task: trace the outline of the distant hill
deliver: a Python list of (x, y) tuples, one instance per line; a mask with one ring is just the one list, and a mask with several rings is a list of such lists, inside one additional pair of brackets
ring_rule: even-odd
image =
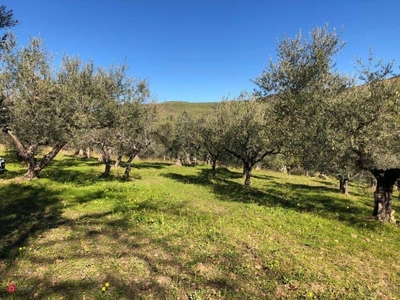
[[(159, 121), (170, 119), (176, 121), (177, 117), (185, 111), (194, 117), (198, 117), (204, 114), (208, 113), (213, 111), (214, 106), (219, 102), (200, 102), (194, 103), (196, 102), (174, 101), (167, 101), (165, 102), (157, 103), (159, 110)], [(400, 90), (400, 75), (387, 79), (389, 81), (395, 81), (396, 87)]]
[(217, 102), (202, 102), (196, 103), (180, 101), (168, 101), (160, 103), (157, 104), (159, 111), (160, 121), (168, 119), (176, 120), (178, 116), (182, 114), (185, 111), (191, 115), (197, 117), (212, 111)]

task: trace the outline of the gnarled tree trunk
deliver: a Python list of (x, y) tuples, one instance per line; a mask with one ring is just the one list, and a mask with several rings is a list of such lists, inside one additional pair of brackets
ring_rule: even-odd
[(244, 183), (245, 187), (249, 187), (251, 184), (251, 175), (253, 164), (251, 162), (247, 161), (243, 161), (243, 175), (245, 179)]
[(89, 145), (86, 149), (85, 154), (84, 152), (84, 156), (86, 159), (90, 159), (91, 157), (91, 148)]
[(186, 156), (185, 162), (187, 165), (191, 165), (192, 164), (191, 161), (191, 157), (189, 153), (185, 153), (185, 158)]
[(388, 222), (395, 223), (396, 221), (394, 217), (394, 210), (392, 210), (392, 200), (393, 186), (398, 178), (400, 177), (400, 169), (390, 169), (386, 170), (373, 170), (373, 174), (376, 178), (377, 182), (376, 190), (374, 194), (374, 207), (373, 216), (379, 220), (384, 222)]
[(122, 159), (122, 154), (120, 153), (118, 153), (116, 161), (114, 165), (115, 167), (119, 167), (121, 165)]
[(67, 141), (60, 141), (55, 144), (50, 152), (43, 156), (39, 161), (35, 158), (35, 154), (37, 150), (40, 145), (39, 144), (31, 145), (26, 149), (18, 138), (13, 132), (10, 128), (6, 127), (2, 130), (11, 137), (16, 150), (19, 156), (27, 163), (28, 167), (28, 171), (24, 175), (24, 177), (31, 179), (37, 178), (39, 174), (46, 166), (50, 164), (50, 163), (59, 152), (67, 143)]
[(338, 176), (339, 180), (339, 189), (340, 193), (341, 193), (347, 196), (350, 194), (348, 194), (349, 190), (349, 178), (341, 175)]
[[(111, 171), (112, 164), (111, 155), (109, 149), (109, 148), (106, 143), (104, 141), (100, 143), (101, 158), (101, 162), (105, 164), (105, 170), (103, 174), (103, 176), (107, 177), (110, 175)], [(100, 157), (99, 160), (100, 162)]]
[(178, 155), (174, 160), (174, 165), (177, 166), (182, 166), (182, 160), (180, 156)]
[(133, 160), (137, 155), (140, 151), (141, 150), (136, 150), (132, 152), (131, 152), (126, 163), (124, 177), (125, 179), (129, 179), (131, 168), (131, 164)]
[(51, 151), (42, 157), (38, 163), (34, 157), (34, 152), (29, 153), (28, 156), (28, 171), (24, 176), (30, 179), (36, 178), (39, 174), (46, 166), (50, 164), (50, 163), (59, 152), (66, 144), (64, 141), (56, 143)]

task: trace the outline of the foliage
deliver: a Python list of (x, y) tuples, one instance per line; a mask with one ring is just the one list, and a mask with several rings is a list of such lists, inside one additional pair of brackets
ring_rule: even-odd
[[(132, 147), (139, 147), (138, 131), (146, 135), (149, 130), (144, 128), (143, 124), (147, 122), (150, 127), (154, 113), (149, 112), (153, 110), (150, 106), (137, 108), (135, 102), (141, 105), (149, 95), (148, 85), (145, 81), (129, 79), (126, 74), (126, 66), (112, 66), (107, 69), (96, 67), (93, 62), (83, 62), (80, 58), (64, 56), (59, 70), (55, 71), (51, 69), (52, 54), (45, 49), (42, 40), (34, 37), (27, 47), (19, 49), (11, 48), (3, 56), (4, 62), (2, 72), (3, 83), (2, 90), (8, 111), (9, 119), (3, 130), (12, 138), (19, 154), (28, 164), (27, 177), (33, 178), (38, 176), (42, 169), (48, 165), (61, 148), (71, 140), (78, 146), (93, 146), (93, 143), (97, 144), (106, 158), (106, 173), (109, 172), (110, 165), (109, 148), (115, 145), (117, 136), (123, 139), (123, 150), (132, 151)], [(53, 146), (53, 149), (37, 162), (36, 157), (37, 151), (44, 146)], [(138, 111), (141, 119), (133, 119), (136, 113), (132, 110)], [(135, 146), (131, 145), (135, 139)]]
[[(2, 79), (2, 93), (4, 97), (4, 104), (8, 110), (9, 120), (2, 130), (11, 137), (19, 154), (28, 163), (28, 171), (27, 176), (33, 178), (46, 166), (63, 146), (70, 136), (69, 124), (63, 119), (59, 112), (64, 99), (62, 92), (53, 75), (50, 64), (52, 54), (45, 50), (41, 39), (32, 39), (27, 47), (19, 49), (11, 49), (2, 55), (4, 62), (1, 75)], [(54, 145), (54, 148), (37, 163), (35, 155), (40, 146)]]
[(334, 31), (329, 33), (328, 26), (322, 28), (316, 27), (311, 31), (309, 40), (303, 38), (301, 32), (294, 38), (285, 38), (279, 43), (277, 49), (277, 62), (270, 61), (269, 65), (254, 82), (259, 87), (258, 96), (270, 103), (273, 111), (272, 117), (277, 137), (284, 146), (283, 152), (289, 157), (294, 159), (294, 163), (299, 165), (307, 170), (314, 170), (322, 172), (336, 172), (348, 163), (343, 161), (344, 151), (340, 144), (336, 145), (332, 136), (336, 134), (337, 129), (329, 125), (337, 108), (334, 99), (340, 98), (343, 93), (351, 86), (353, 81), (335, 70), (334, 57), (342, 48), (345, 44), (340, 42), (340, 36)]
[[(375, 202), (374, 216), (383, 221), (393, 221), (391, 206), (392, 185), (400, 175), (398, 152), (399, 137), (398, 106), (399, 98), (394, 80), (386, 80), (392, 73), (393, 63), (385, 64), (380, 60), (375, 66), (372, 52), (367, 65), (363, 64), (362, 60), (358, 60), (359, 66), (358, 74), (364, 85), (356, 86), (356, 80), (335, 72), (333, 58), (343, 46), (335, 32), (329, 32), (327, 25), (323, 28), (315, 27), (310, 34), (310, 41), (303, 39), (300, 34), (293, 39), (285, 38), (278, 46), (278, 57), (277, 64), (271, 61), (269, 67), (254, 81), (260, 88), (259, 95), (271, 102), (276, 126), (283, 140), (286, 152), (306, 169), (333, 172), (340, 172), (344, 170), (348, 173), (354, 171), (355, 167), (371, 171), (378, 180)], [(390, 175), (384, 176), (385, 170), (390, 170)]]
[(191, 157), (195, 158), (199, 153), (201, 147), (200, 140), (200, 133), (195, 119), (188, 113), (184, 111), (183, 113), (179, 115), (176, 121), (168, 120), (159, 124), (156, 130), (157, 141), (162, 144), (165, 150), (165, 154), (174, 159), (177, 164), (180, 164), (185, 161), (186, 163), (191, 164)]
[(340, 102), (338, 114), (342, 116), (342, 127), (345, 137), (348, 142), (348, 146), (353, 153), (354, 159), (360, 168), (366, 170), (400, 168), (399, 146), (400, 138), (398, 133), (400, 129), (400, 125), (398, 116), (400, 112), (399, 109), (400, 99), (397, 85), (398, 78), (389, 79), (387, 78), (393, 76), (393, 62), (385, 65), (382, 60), (375, 61), (371, 50), (367, 65), (360, 59), (358, 59), (358, 72), (361, 83), (359, 87), (349, 90), (346, 99), (339, 99)]
[(269, 106), (251, 99), (249, 94), (243, 93), (234, 101), (222, 101), (216, 108), (215, 113), (218, 119), (219, 124), (224, 127), (223, 131), (223, 135), (224, 150), (231, 155), (242, 161), (243, 165), (243, 174), (245, 177), (245, 186), (249, 186), (251, 182), (250, 179), (252, 169), (254, 165), (264, 159), (266, 156), (279, 153), (281, 145), (275, 137), (274, 125), (270, 118)]
[[(6, 6), (2, 5), (0, 7), (0, 29), (9, 29), (17, 25), (19, 22), (12, 17), (14, 17), (13, 10), (7, 10)], [(10, 35), (10, 33), (5, 33), (2, 37), (0, 41), (0, 50), (2, 50), (7, 47), (7, 41)], [(0, 103), (1, 105), (1, 100)]]
[(198, 128), (200, 134), (199, 138), (201, 147), (206, 153), (206, 158), (211, 159), (212, 171), (214, 177), (216, 174), (216, 170), (217, 162), (221, 163), (229, 161), (225, 149), (226, 141), (225, 136), (226, 124), (222, 123), (223, 119), (219, 117), (215, 109), (213, 113), (205, 114), (199, 118), (198, 118), (196, 127)]

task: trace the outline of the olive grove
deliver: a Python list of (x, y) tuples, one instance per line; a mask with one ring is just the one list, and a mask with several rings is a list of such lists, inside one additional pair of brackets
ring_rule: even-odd
[[(144, 136), (148, 132), (136, 118), (146, 118), (146, 124), (154, 118), (145, 113), (140, 105), (145, 105), (144, 101), (149, 94), (147, 85), (141, 81), (131, 79), (126, 76), (126, 66), (112, 66), (108, 69), (96, 67), (93, 62), (84, 62), (78, 58), (64, 55), (58, 70), (52, 66), (53, 54), (46, 49), (42, 40), (38, 38), (32, 38), (26, 47), (18, 47), (14, 39), (10, 39), (5, 46), (1, 61), (1, 90), (3, 97), (2, 103), (7, 110), (7, 119), (3, 126), (3, 130), (11, 139), (18, 154), (27, 164), (28, 170), (25, 176), (31, 179), (36, 177), (53, 159), (66, 144), (73, 140), (97, 143), (105, 159), (107, 175), (111, 166), (111, 159), (107, 153), (109, 147), (114, 146), (117, 136), (131, 156), (140, 148), (147, 147), (149, 138)], [(131, 112), (136, 109), (142, 111), (138, 114)], [(138, 135), (146, 141), (138, 142)], [(39, 158), (39, 152), (48, 151)]]
[(300, 34), (292, 39), (285, 37), (278, 45), (277, 62), (271, 60), (269, 65), (254, 82), (259, 88), (257, 95), (272, 106), (275, 128), (279, 133), (276, 138), (282, 138), (283, 152), (299, 160), (303, 168), (335, 173), (357, 169), (367, 170), (376, 177), (378, 183), (375, 194), (375, 206), (373, 214), (377, 219), (384, 221), (394, 221), (391, 206), (391, 196), (393, 184), (400, 175), (398, 160), (399, 121), (398, 116), (399, 99), (395, 79), (387, 80), (392, 74), (393, 63), (385, 64), (381, 61), (375, 62), (371, 54), (367, 65), (361, 59), (357, 60), (356, 77), (350, 77), (339, 73), (335, 68), (334, 58), (340, 51), (344, 45), (335, 31), (330, 32), (326, 26), (321, 28), (317, 27), (310, 32), (309, 41)]

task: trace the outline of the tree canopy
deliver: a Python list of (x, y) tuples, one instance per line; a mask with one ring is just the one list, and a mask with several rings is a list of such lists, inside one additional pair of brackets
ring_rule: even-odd
[[(344, 45), (335, 31), (330, 32), (327, 26), (313, 28), (308, 41), (300, 34), (292, 39), (286, 37), (278, 44), (277, 62), (270, 61), (269, 65), (254, 82), (260, 88), (256, 94), (271, 104), (274, 121), (283, 145), (284, 153), (298, 160), (303, 168), (331, 172), (340, 172), (345, 169), (356, 168), (370, 171), (375, 177), (379, 177), (388, 170), (395, 170), (399, 169), (398, 152), (399, 127), (398, 117), (399, 97), (394, 79), (387, 80), (392, 73), (393, 63), (385, 64), (380, 60), (376, 63), (371, 54), (367, 65), (357, 59), (357, 78), (341, 74), (335, 68), (334, 56), (339, 53)], [(378, 184), (375, 200), (380, 209), (375, 208), (374, 215), (378, 218), (387, 221), (391, 220), (391, 207), (389, 200), (393, 183), (400, 175), (393, 171), (389, 171), (394, 174), (389, 182)]]
[[(70, 140), (75, 139), (95, 140), (102, 145), (103, 149), (115, 140), (117, 127), (131, 123), (139, 124), (138, 119), (134, 120), (127, 118), (122, 122), (124, 115), (118, 112), (123, 109), (127, 117), (132, 117), (129, 107), (134, 106), (134, 102), (141, 104), (148, 93), (146, 84), (128, 79), (125, 66), (112, 66), (108, 69), (96, 67), (93, 62), (84, 62), (76, 57), (64, 56), (59, 70), (53, 70), (52, 65), (53, 54), (46, 50), (42, 40), (38, 38), (33, 38), (26, 47), (17, 48), (15, 44), (4, 53), (2, 58), (1, 81), (1, 87), (5, 105), (8, 111), (8, 118), (3, 130), (12, 140), (19, 155), (28, 165), (27, 178), (37, 177), (41, 170), (48, 165), (57, 154)], [(52, 149), (38, 160), (37, 155), (39, 149), (44, 149), (49, 147)], [(147, 118), (142, 112), (138, 118)], [(130, 138), (135, 133), (129, 130)]]

